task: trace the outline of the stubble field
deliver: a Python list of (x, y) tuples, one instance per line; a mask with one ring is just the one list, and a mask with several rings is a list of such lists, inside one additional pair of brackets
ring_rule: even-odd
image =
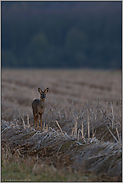
[[(1, 100), (2, 106), (1, 112), (2, 124), (1, 130), (2, 134), (1, 138), (2, 142), (2, 180), (13, 180), (48, 181), (48, 180), (55, 181), (121, 181), (121, 151), (122, 114), (121, 111), (122, 102), (121, 93), (121, 72), (119, 71), (82, 70), (6, 70), (2, 70), (2, 86), (1, 90), (2, 96)], [(43, 114), (43, 131), (35, 131), (34, 126), (33, 115), (31, 105), (32, 101), (36, 98), (39, 98), (38, 87), (39, 87), (43, 90), (49, 86), (49, 91), (46, 96), (45, 103), (45, 110)], [(30, 168), (28, 173), (24, 174), (25, 170), (22, 168), (26, 163)], [(18, 172), (13, 170), (19, 168)], [(40, 172), (41, 168), (43, 173)], [(12, 160), (14, 160), (14, 166)], [(6, 172), (13, 171), (10, 173)]]

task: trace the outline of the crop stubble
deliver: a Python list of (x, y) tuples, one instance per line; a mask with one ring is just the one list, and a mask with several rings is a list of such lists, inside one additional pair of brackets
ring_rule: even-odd
[[(90, 143), (90, 141), (94, 141), (95, 136), (97, 141), (106, 142), (119, 143), (121, 139), (121, 121), (122, 123), (121, 114), (121, 71), (85, 70), (2, 70), (2, 120), (6, 120), (6, 121), (21, 125), (24, 127), (23, 124), (30, 125), (33, 129), (33, 118), (31, 106), (32, 101), (36, 98), (40, 98), (37, 89), (38, 87), (45, 90), (46, 86), (50, 88), (49, 92), (46, 97), (45, 104), (45, 111), (43, 115), (43, 118), (45, 130), (51, 127), (52, 130), (57, 130), (54, 132), (55, 134), (58, 129), (62, 135), (66, 133), (70, 138), (72, 137), (79, 142), (84, 143)], [(56, 145), (56, 149), (61, 153), (65, 154), (66, 148), (64, 149), (64, 143), (60, 142), (63, 146), (59, 147), (57, 145), (59, 143), (59, 139)], [(72, 157), (69, 145), (69, 141), (67, 141), (69, 149), (68, 155), (61, 157), (64, 159)], [(74, 163), (70, 166), (74, 169), (77, 165), (75, 160)], [(90, 152), (93, 158), (98, 158), (98, 155), (92, 154), (91, 150)], [(49, 140), (49, 147), (47, 145), (47, 149), (52, 146)], [(88, 148), (88, 147), (84, 149), (86, 153)], [(107, 148), (100, 145), (100, 148)], [(86, 164), (86, 165), (92, 160), (90, 160)], [(78, 152), (81, 152), (80, 148)], [(92, 161), (92, 165), (95, 163)], [(118, 153), (118, 157), (120, 156)]]

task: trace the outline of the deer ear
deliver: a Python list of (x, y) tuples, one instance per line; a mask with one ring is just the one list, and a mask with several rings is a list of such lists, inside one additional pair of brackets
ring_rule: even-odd
[(45, 94), (49, 91), (49, 88), (47, 88), (44, 90)]
[(41, 95), (42, 91), (40, 88), (39, 89), (38, 87), (38, 91)]

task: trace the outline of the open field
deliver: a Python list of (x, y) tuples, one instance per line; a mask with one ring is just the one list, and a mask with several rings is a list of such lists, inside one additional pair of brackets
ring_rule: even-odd
[[(24, 173), (24, 163), (29, 165), (30, 168), (26, 174), (29, 180), (37, 181), (35, 180), (45, 181), (49, 180), (50, 173), (54, 171), (54, 178), (50, 181), (100, 181), (104, 180), (109, 181), (121, 181), (121, 145), (122, 117), (121, 108), (122, 104), (121, 95), (121, 72), (119, 71), (82, 70), (2, 70), (2, 111), (1, 115), (2, 119), (2, 181), (8, 179), (19, 180), (19, 176), (16, 176), (17, 172), (13, 170), (16, 167), (20, 168), (20, 174), (24, 175), (22, 180), (26, 180)], [(42, 89), (49, 87), (45, 102), (45, 110), (43, 116), (43, 132), (34, 130), (32, 109), (31, 104), (35, 98), (39, 98), (38, 87)], [(44, 169), (43, 175), (38, 169)], [(18, 157), (18, 161), (14, 160), (16, 155)], [(65, 174), (66, 170), (68, 172), (69, 178)], [(10, 175), (6, 174), (11, 170)]]

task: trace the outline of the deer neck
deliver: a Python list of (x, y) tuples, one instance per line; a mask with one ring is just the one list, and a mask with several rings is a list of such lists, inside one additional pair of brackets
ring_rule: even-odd
[(44, 107), (44, 99), (40, 99), (40, 106), (43, 107)]

